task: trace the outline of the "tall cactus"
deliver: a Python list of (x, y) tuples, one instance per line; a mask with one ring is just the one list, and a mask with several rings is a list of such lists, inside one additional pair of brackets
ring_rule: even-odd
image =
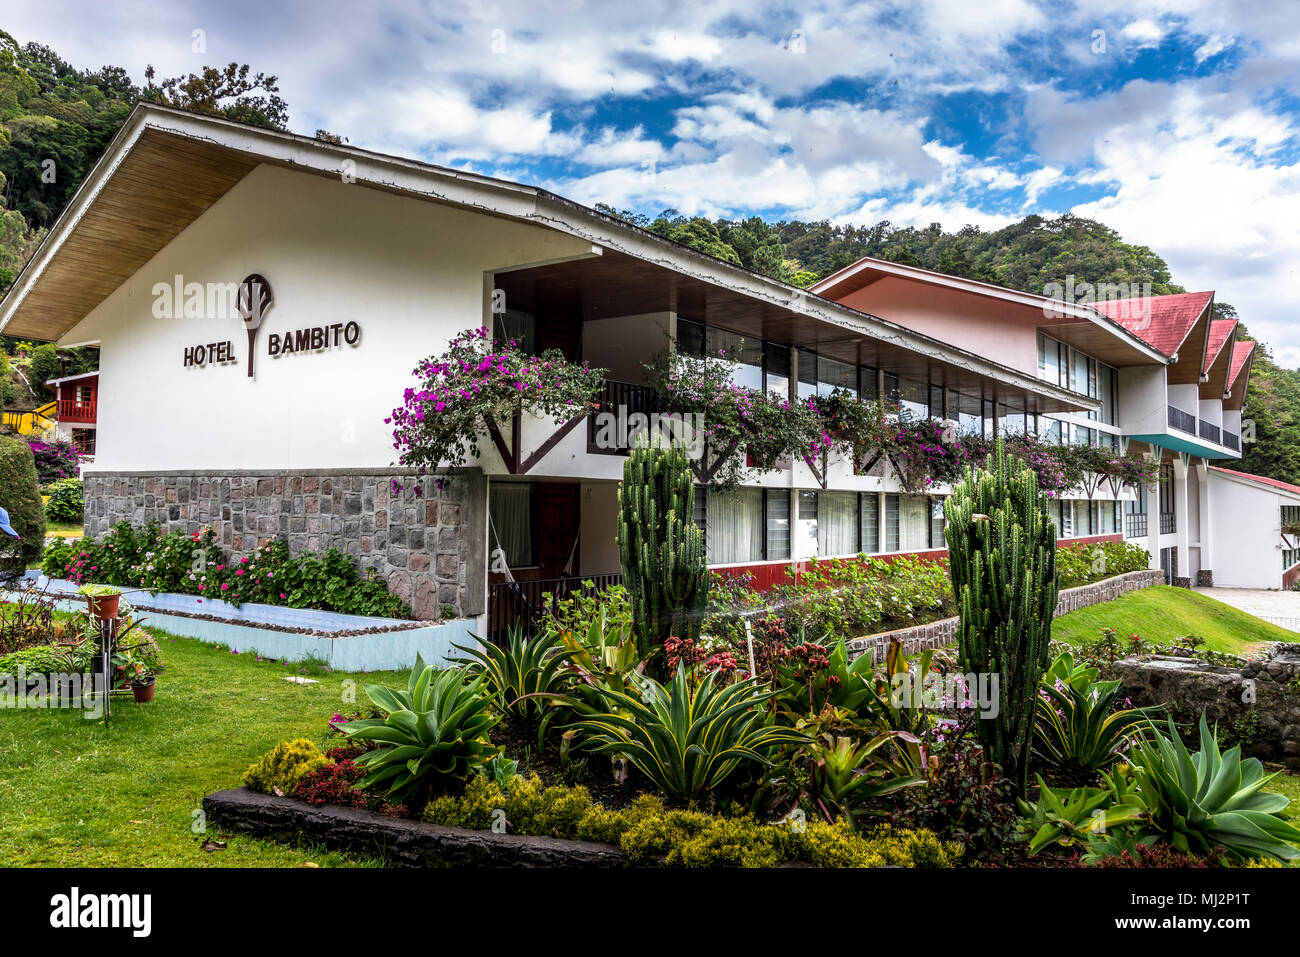
[(694, 486), (687, 456), (680, 446), (666, 448), (659, 444), (634, 449), (625, 464), (623, 481), (619, 490), (618, 545), (625, 586), (632, 600), (638, 649), (644, 658), (671, 636), (697, 638), (707, 598), (708, 578), (702, 531), (693, 522)]
[(1057, 599), (1055, 527), (1039, 492), (1036, 474), (1018, 460), (1007, 460), (1001, 439), (983, 469), (970, 467), (944, 506), (951, 578), (960, 616), (957, 634), (960, 666), (964, 672), (997, 676), (998, 698), (996, 716), (982, 717), (976, 724), (988, 758), (998, 763), (1021, 794), (1027, 788), (1030, 744), (1036, 715), (1039, 683), (1048, 665), (1048, 646)]

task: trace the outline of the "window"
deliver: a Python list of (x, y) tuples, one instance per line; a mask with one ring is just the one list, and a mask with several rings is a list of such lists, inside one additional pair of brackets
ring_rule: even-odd
[(1173, 514), (1175, 510), (1175, 495), (1173, 471), (1172, 463), (1161, 464), (1159, 482), (1159, 511), (1161, 515)]
[(1061, 444), (1062, 430), (1063, 423), (1057, 420), (1045, 417), (1040, 417), (1038, 421), (1038, 436), (1041, 441), (1045, 443), (1056, 444)]
[(81, 405), (89, 405), (93, 400), (94, 394), (92, 388), (88, 385), (81, 385), (76, 387), (75, 394), (75, 403)]
[(800, 349), (798, 357), (798, 398), (805, 399), (817, 394), (817, 356), (812, 352)]
[(1061, 343), (1039, 332), (1038, 343), (1038, 370), (1039, 378), (1056, 385), (1065, 385), (1068, 380), (1068, 347)]
[(491, 482), (489, 501), (490, 530), (493, 540), (493, 548), (501, 548), (506, 566), (513, 570), (537, 565), (534, 543), (536, 539), (536, 485), (531, 483)]
[(791, 373), (791, 355), (788, 347), (765, 341), (763, 345), (764, 387), (766, 391), (788, 399)]
[(819, 494), (814, 491), (798, 491), (798, 506), (797, 529), (799, 544), (798, 557), (815, 557), (818, 553), (819, 542), (818, 531), (818, 517)]
[(944, 499), (940, 497), (930, 499), (930, 535), (929, 548), (938, 549), (946, 548), (946, 541), (944, 531)]
[(1111, 425), (1115, 425), (1116, 421), (1118, 398), (1118, 371), (1106, 365), (1098, 363), (1098, 397), (1102, 403), (1098, 418), (1100, 422)]
[(877, 369), (870, 367), (859, 367), (859, 396), (865, 401), (875, 400), (879, 397), (878, 376)]
[(1300, 525), (1300, 506), (1292, 505), (1282, 505), (1280, 514), (1281, 516), (1280, 520), (1283, 527), (1290, 525)]
[(71, 433), (72, 442), (83, 455), (92, 456), (95, 454), (95, 448), (97, 429), (72, 428)]
[(917, 495), (906, 495), (901, 498), (900, 507), (900, 532), (899, 551), (919, 551), (930, 548), (931, 521), (930, 500), (927, 496)]
[(982, 404), (980, 398), (968, 396), (963, 394), (958, 397), (957, 412), (958, 429), (960, 434), (979, 436), (983, 434)]
[(789, 559), (791, 555), (790, 548), (791, 541), (790, 526), (790, 491), (772, 489), (765, 492), (766, 540), (766, 558), (770, 560)]
[(900, 547), (900, 495), (891, 493), (885, 496), (885, 552), (891, 552), (898, 551)]
[(693, 321), (679, 318), (677, 324), (677, 348), (680, 353), (691, 355), (703, 355), (705, 346), (705, 333), (704, 326)]
[(900, 412), (911, 418), (923, 420), (929, 417), (929, 390), (926, 384), (913, 380), (903, 379), (898, 381), (896, 389)]
[(759, 339), (744, 337), (739, 334), (713, 327), (705, 327), (705, 354), (710, 357), (720, 357), (724, 355), (737, 363), (732, 374), (732, 382), (736, 385), (758, 391), (763, 390), (763, 342)]
[(1026, 417), (1024, 412), (1011, 412), (1006, 404), (1002, 403), (999, 407), (1000, 411), (1001, 430), (1003, 435), (1025, 435), (1026, 423)]
[(872, 492), (860, 493), (860, 550), (867, 554), (874, 554), (880, 551), (879, 537), (879, 494)]
[(763, 560), (764, 515), (761, 489), (743, 487), (726, 494), (709, 493), (707, 550), (709, 564), (724, 564), (759, 561)]
[(858, 494), (853, 492), (825, 492), (819, 494), (819, 510), (818, 514), (820, 538), (818, 554), (824, 556), (849, 556), (859, 553), (860, 522), (858, 515)]

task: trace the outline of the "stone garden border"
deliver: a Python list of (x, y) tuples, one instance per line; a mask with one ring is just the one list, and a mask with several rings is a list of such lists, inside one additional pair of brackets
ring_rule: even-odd
[(335, 850), (369, 855), (382, 854), (391, 867), (438, 867), (453, 866), (549, 868), (630, 866), (622, 849), (604, 844), (546, 837), (514, 835), (441, 826), (410, 819), (394, 818), (366, 809), (330, 805), (314, 806), (302, 800), (263, 794), (244, 788), (220, 791), (205, 797), (201, 803), (209, 826), (262, 838), (290, 842), (306, 840)]
[[(255, 651), (263, 657), (287, 661), (316, 658), (335, 670), (356, 672), (409, 670), (418, 653), (431, 664), (459, 655), (452, 644), (471, 645), (475, 640), (475, 620), (419, 621), (342, 614), (318, 609), (300, 609), (253, 603), (236, 606), (223, 601), (173, 593), (123, 589), (124, 597), (148, 618), (148, 626), (176, 635), (227, 646), (240, 652)], [(85, 610), (75, 583), (42, 575), (20, 580), (56, 598), (56, 606), (65, 611)]]
[[(953, 643), (959, 618), (951, 617), (929, 623), (858, 638), (847, 642), (846, 649), (852, 659), (869, 652), (874, 653), (879, 663), (893, 640), (902, 640), (904, 654), (916, 654), (926, 650), (941, 648)], [(1132, 591), (1163, 583), (1163, 572), (1159, 570), (1140, 570), (1115, 576), (1099, 581), (1059, 592), (1055, 615), (1060, 616), (1079, 609), (1111, 600)]]

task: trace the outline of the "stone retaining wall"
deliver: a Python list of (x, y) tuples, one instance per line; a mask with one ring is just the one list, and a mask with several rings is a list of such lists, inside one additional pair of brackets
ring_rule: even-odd
[[(855, 658), (870, 651), (874, 653), (877, 661), (881, 660), (893, 640), (902, 640), (905, 654), (913, 654), (946, 646), (954, 641), (958, 618), (952, 617), (925, 624), (855, 639), (847, 643), (847, 649), (851, 657)], [(1055, 615), (1060, 616), (1076, 610), (1113, 599), (1132, 591), (1163, 583), (1163, 573), (1158, 570), (1139, 570), (1059, 592)]]
[(1300, 644), (1277, 644), (1262, 657), (1238, 667), (1215, 666), (1191, 657), (1144, 656), (1117, 661), (1113, 667), (1125, 694), (1137, 705), (1165, 705), (1175, 721), (1195, 725), (1203, 711), (1210, 726), (1218, 725), (1221, 749), (1240, 743), (1244, 754), (1283, 763), (1293, 768), (1300, 768)]
[(394, 478), (412, 484), (411, 475), (385, 470), (304, 470), (282, 471), (119, 473), (88, 472), (84, 476), (85, 532), (93, 538), (107, 533), (113, 524), (126, 519), (136, 526), (155, 521), (167, 532), (180, 531), (192, 534), (210, 524), (220, 542), (237, 560), (277, 537), (285, 540), (294, 554), (339, 548), (357, 560), (362, 570), (372, 569), (423, 618), (437, 618), (440, 612), (458, 618), (474, 617), (485, 611), (486, 478), (475, 468), (448, 477), (446, 489), (438, 490), (431, 479), (422, 480), (421, 497), (411, 489), (395, 494), (390, 487)]

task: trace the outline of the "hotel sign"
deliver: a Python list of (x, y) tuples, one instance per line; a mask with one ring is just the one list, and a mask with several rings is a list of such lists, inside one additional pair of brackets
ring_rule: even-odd
[[(349, 345), (358, 345), (362, 329), (356, 320), (266, 333), (266, 355), (277, 356), (301, 352), (317, 352)], [(247, 377), (253, 377), (258, 334), (264, 320), (274, 303), (274, 294), (268, 281), (262, 275), (252, 274), (243, 280), (233, 291), (235, 311), (244, 324), (247, 336)], [(223, 340), (184, 347), (183, 362), (184, 367), (200, 367), (238, 361), (233, 340)], [(218, 293), (215, 297), (210, 291), (205, 295), (202, 287), (195, 283), (193, 292), (177, 277), (174, 303), (185, 302), (185, 315), (192, 315), (189, 305), (193, 295), (220, 303), (223, 297)], [(168, 294), (170, 299), (171, 288), (165, 284), (159, 284)]]

